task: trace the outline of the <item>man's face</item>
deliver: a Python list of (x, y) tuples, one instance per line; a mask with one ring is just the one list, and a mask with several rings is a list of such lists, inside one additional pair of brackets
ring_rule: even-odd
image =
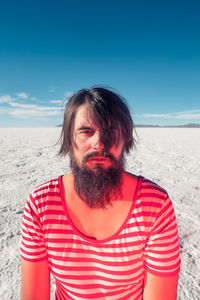
[(91, 208), (105, 208), (106, 206), (111, 204), (113, 198), (118, 196), (121, 191), (121, 179), (124, 166), (124, 159), (123, 154), (124, 142), (121, 136), (121, 133), (115, 132), (112, 134), (119, 134), (116, 139), (117, 143), (108, 147), (102, 143), (101, 133), (98, 127), (93, 120), (87, 105), (80, 106), (76, 114), (74, 122), (73, 147), (70, 156), (70, 161), (71, 167), (74, 177), (74, 186), (75, 190), (81, 199)]
[[(75, 118), (74, 123), (73, 146), (73, 156), (76, 161), (77, 165), (81, 168), (84, 163), (86, 167), (94, 171), (99, 168), (106, 170), (110, 167), (114, 167), (114, 161), (119, 162), (123, 153), (124, 146), (124, 142), (121, 133), (119, 137), (118, 143), (111, 146), (107, 154), (107, 155), (102, 154), (105, 150), (101, 140), (101, 133), (92, 118), (87, 104), (82, 104), (78, 109)], [(118, 134), (117, 132), (113, 132), (113, 134)]]

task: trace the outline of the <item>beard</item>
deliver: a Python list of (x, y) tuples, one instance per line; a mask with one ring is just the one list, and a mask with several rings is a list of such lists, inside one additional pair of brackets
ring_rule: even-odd
[(74, 186), (75, 190), (79, 197), (83, 200), (85, 204), (91, 208), (105, 208), (111, 204), (112, 206), (111, 199), (116, 199), (121, 192), (121, 183), (122, 173), (124, 169), (124, 157), (123, 152), (120, 159), (118, 162), (115, 158), (111, 153), (102, 152), (100, 156), (110, 159), (112, 165), (106, 169), (101, 167), (101, 165), (97, 163), (96, 167), (92, 168), (87, 168), (86, 164), (89, 159), (94, 157), (98, 155), (98, 152), (94, 152), (84, 156), (81, 167), (79, 167), (74, 156), (72, 152), (70, 154), (70, 166), (74, 176)]

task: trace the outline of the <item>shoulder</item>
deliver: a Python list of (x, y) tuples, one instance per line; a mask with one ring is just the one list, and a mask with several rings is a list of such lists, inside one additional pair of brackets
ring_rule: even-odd
[(149, 196), (147, 195), (154, 197), (159, 197), (164, 200), (164, 199), (168, 198), (168, 194), (166, 190), (162, 187), (160, 186), (156, 183), (140, 175), (139, 176), (126, 172), (125, 173), (125, 179), (128, 184), (137, 186), (138, 192), (140, 195), (144, 195)]
[(156, 183), (141, 176), (140, 177), (140, 181), (139, 185), (135, 199), (133, 212), (133, 216), (138, 218), (139, 222), (142, 220), (146, 229), (145, 230), (149, 233), (153, 232), (154, 230), (159, 231), (168, 226), (170, 228), (176, 230), (176, 219), (174, 209), (172, 202), (167, 193), (165, 189), (160, 186)]
[(33, 189), (29, 196), (30, 200), (34, 201), (37, 204), (41, 203), (39, 202), (43, 202), (48, 199), (49, 199), (49, 197), (58, 195), (59, 193), (60, 195), (60, 186), (61, 176), (57, 177), (59, 178), (52, 179), (43, 183), (39, 185)]
[(166, 200), (164, 199), (168, 198), (168, 194), (166, 190), (155, 182), (152, 181), (142, 176), (140, 176), (140, 180), (141, 184), (140, 186), (140, 190), (142, 194), (148, 194), (153, 197), (159, 197), (161, 199)]
[(57, 207), (62, 205), (60, 186), (61, 176), (60, 177), (47, 181), (39, 185), (33, 189), (28, 198), (26, 202), (25, 208), (25, 212), (28, 213), (36, 215), (42, 218), (44, 214), (52, 209), (56, 206)]
[(156, 183), (142, 176), (138, 176), (138, 182), (136, 191), (135, 196), (135, 208), (137, 208), (140, 212), (144, 212), (146, 216), (147, 215), (158, 216), (159, 213), (162, 212), (165, 207), (172, 207), (172, 204), (167, 192), (165, 189)]

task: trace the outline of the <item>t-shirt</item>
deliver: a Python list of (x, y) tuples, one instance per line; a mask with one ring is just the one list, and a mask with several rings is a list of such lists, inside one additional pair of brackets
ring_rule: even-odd
[(21, 257), (25, 260), (32, 262), (36, 262), (47, 259), (50, 270), (55, 279), (56, 287), (54, 299), (72, 299), (81, 300), (96, 299), (101, 300), (132, 299), (142, 299), (144, 275), (145, 268), (148, 272), (161, 276), (172, 276), (180, 271), (180, 256), (178, 231), (173, 207), (166, 191), (151, 181), (139, 176), (136, 190), (128, 216), (118, 231), (110, 237), (103, 240), (98, 240), (85, 236), (73, 224), (67, 211), (62, 180), (62, 175), (59, 178), (49, 181), (35, 188), (30, 195), (25, 207), (23, 218), (22, 229)]

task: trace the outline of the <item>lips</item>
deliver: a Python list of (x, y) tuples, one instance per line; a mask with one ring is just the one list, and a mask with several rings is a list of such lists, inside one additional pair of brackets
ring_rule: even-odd
[(103, 153), (94, 152), (92, 153), (86, 154), (83, 159), (82, 163), (84, 164), (82, 165), (89, 164), (95, 165), (100, 164), (105, 164), (107, 163), (112, 164), (116, 164), (115, 158), (111, 153), (101, 152)]
[(108, 158), (102, 157), (94, 157), (87, 160), (90, 161), (94, 161), (103, 162), (108, 160)]

